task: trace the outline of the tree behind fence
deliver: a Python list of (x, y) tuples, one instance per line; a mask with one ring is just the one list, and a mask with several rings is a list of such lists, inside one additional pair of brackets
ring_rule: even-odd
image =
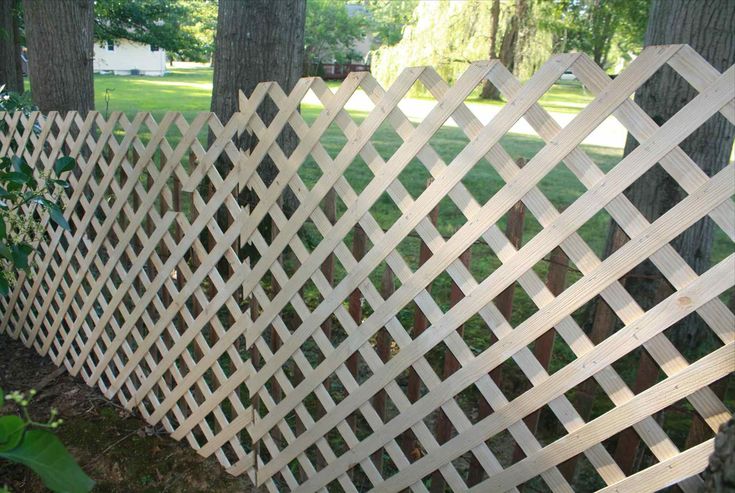
[[(36, 166), (47, 170), (59, 154), (73, 155), (80, 162), (66, 200), (71, 232), (51, 229), (10, 298), (2, 300), (1, 332), (20, 339), (153, 423), (158, 423), (205, 456), (214, 455), (233, 474), (244, 474), (271, 490), (336, 491), (444, 491), (569, 490), (650, 491), (677, 483), (684, 492), (697, 492), (716, 429), (731, 416), (722, 388), (733, 369), (735, 318), (726, 303), (735, 283), (734, 166), (708, 177), (677, 145), (716, 113), (735, 123), (735, 68), (720, 74), (689, 47), (649, 47), (613, 82), (584, 54), (555, 55), (523, 86), (497, 61), (474, 63), (451, 88), (430, 68), (407, 68), (387, 91), (367, 73), (352, 73), (335, 93), (319, 78), (302, 79), (288, 95), (275, 83), (261, 83), (227, 123), (206, 112), (189, 121), (179, 113), (123, 115), (1, 114), (0, 157), (22, 153)], [(667, 64), (700, 93), (669, 121), (656, 123), (629, 98), (632, 92)], [(622, 194), (654, 165), (666, 170), (687, 196), (651, 223)], [(668, 243), (706, 217), (717, 225), (722, 255), (699, 277)], [(536, 102), (569, 69), (596, 99), (563, 128)], [(603, 170), (581, 140), (612, 115), (642, 144), (612, 167)], [(645, 311), (625, 289), (625, 274), (648, 261), (668, 280), (672, 292)], [(484, 127), (464, 102), (485, 78), (509, 101)], [(707, 346), (692, 348), (674, 345), (665, 331), (685, 317), (701, 317), (712, 333)], [(523, 161), (507, 152), (507, 132), (523, 117), (546, 145)], [(438, 102), (419, 123), (410, 121), (397, 106), (414, 84), (423, 84)], [(614, 329), (599, 341), (580, 326), (585, 306), (604, 302)], [(631, 389), (643, 351), (655, 362), (656, 384), (636, 395)], [(602, 259), (599, 226), (610, 216), (624, 233), (615, 252)], [(561, 170), (574, 197), (565, 204), (548, 198), (548, 184)], [(374, 107), (356, 118), (343, 109), (360, 90)], [(614, 458), (622, 451), (635, 457), (635, 474), (627, 476)], [(283, 131), (297, 135), (298, 145), (284, 152), (277, 143)], [(321, 112), (299, 107), (309, 90), (319, 99)], [(265, 162), (279, 171), (267, 187), (258, 171)], [(279, 108), (266, 126), (257, 112), (263, 104)], [(244, 131), (254, 143), (248, 150), (235, 146)], [(641, 442), (618, 439), (631, 429)], [(281, 208), (286, 194), (296, 207)], [(457, 129), (442, 127), (451, 116)]]

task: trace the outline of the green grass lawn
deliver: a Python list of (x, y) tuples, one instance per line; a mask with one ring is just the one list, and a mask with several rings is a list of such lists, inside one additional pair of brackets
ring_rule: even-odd
[[(96, 75), (95, 80), (96, 104), (98, 111), (105, 112), (105, 91), (110, 90), (109, 111), (123, 111), (131, 118), (137, 111), (150, 111), (158, 120), (166, 111), (181, 111), (189, 120), (201, 111), (208, 111), (210, 102), (212, 70), (208, 68), (195, 69), (174, 69), (162, 78), (136, 76)], [(561, 162), (538, 186), (559, 210), (568, 206), (586, 190)], [(593, 98), (574, 81), (554, 85), (541, 101), (542, 105), (553, 111), (577, 112)], [(481, 161), (462, 182), (482, 205), (503, 186), (504, 182), (486, 161)], [(459, 128), (446, 126), (433, 136), (430, 143), (447, 164), (461, 151), (468, 141)], [(538, 137), (508, 133), (500, 142), (513, 158), (525, 157), (530, 160), (544, 144)], [(600, 212), (580, 230), (580, 234), (598, 255), (602, 254), (609, 217), (605, 212)], [(425, 187), (429, 174), (418, 161), (414, 160), (400, 175), (400, 179), (411, 195), (417, 197)], [(401, 140), (388, 124), (384, 124), (371, 140), (386, 162), (400, 146)], [(438, 228), (443, 235), (450, 235), (465, 222), (463, 215), (446, 197), (440, 205), (441, 217)], [(622, 150), (614, 148), (581, 146), (603, 171), (608, 171), (621, 159)], [(385, 230), (398, 218), (400, 211), (385, 194), (370, 211)], [(359, 157), (348, 168), (345, 177), (358, 194), (367, 184), (373, 175)], [(341, 131), (334, 124), (325, 134), (321, 141), (330, 155), (335, 157), (347, 141)], [(473, 264), (485, 275), (497, 266), (497, 259), (487, 251), (478, 251)], [(732, 245), (718, 229), (713, 260), (720, 260), (733, 251)], [(314, 162), (310, 159), (299, 172), (307, 186), (313, 185), (321, 174)], [(412, 265), (416, 265), (418, 248), (408, 240), (401, 247), (405, 257)], [(524, 241), (529, 240), (541, 229), (531, 214), (527, 214)], [(322, 108), (310, 105), (302, 105), (302, 113), (308, 124), (315, 120)], [(352, 112), (353, 117), (358, 124), (368, 113)], [(545, 266), (541, 263), (538, 274), (545, 275)], [(339, 82), (329, 82), (330, 87), (337, 88)], [(483, 102), (487, 104), (501, 104), (496, 102)], [(505, 227), (504, 218), (499, 225)], [(177, 137), (171, 139), (175, 145)]]
[[(163, 78), (135, 76), (95, 75), (95, 90), (96, 106), (99, 111), (105, 112), (105, 91), (111, 89), (109, 111), (123, 111), (130, 114), (140, 111), (150, 111), (156, 115), (173, 110), (180, 111), (188, 116), (209, 109), (212, 86), (212, 69), (206, 68), (195, 69), (171, 69)], [(540, 100), (541, 105), (550, 111), (569, 113), (576, 113), (594, 98), (580, 85), (574, 82), (564, 82), (553, 86)], [(467, 102), (502, 106), (503, 102), (483, 100), (473, 93)], [(335, 81), (331, 81), (327, 84), (334, 89), (340, 84)]]
[[(124, 111), (131, 119), (136, 112), (149, 111), (159, 120), (167, 111), (179, 111), (190, 121), (198, 112), (210, 110), (212, 69), (171, 70), (164, 78), (95, 76), (96, 108), (105, 113), (105, 92), (109, 89), (110, 100), (109, 111)], [(539, 188), (559, 211), (566, 208), (585, 192), (585, 188), (563, 164), (559, 165), (539, 183)], [(553, 86), (540, 102), (551, 111), (575, 113), (593, 98), (574, 82)], [(480, 204), (485, 204), (505, 183), (490, 164), (483, 160), (461, 181)], [(430, 146), (449, 164), (469, 142), (458, 127), (445, 126), (430, 139)], [(580, 235), (598, 256), (602, 256), (610, 217), (603, 211), (597, 214), (578, 231)], [(513, 158), (531, 158), (545, 145), (539, 138), (517, 134), (506, 134), (500, 143)], [(472, 248), (472, 273), (480, 282), (501, 264), (487, 245), (477, 242)], [(415, 158), (398, 177), (413, 198), (418, 197), (425, 189), (429, 173)], [(448, 197), (440, 202), (438, 230), (443, 236), (450, 236), (467, 221)], [(464, 326), (465, 338), (473, 351), (478, 352), (490, 345), (489, 329), (478, 316), (474, 316)], [(403, 141), (385, 123), (375, 134), (371, 142), (387, 162)], [(385, 193), (369, 210), (383, 229), (389, 229), (400, 215), (398, 208)], [(582, 146), (584, 150), (603, 171), (607, 172), (621, 159), (622, 149)], [(366, 187), (373, 175), (360, 157), (350, 164), (344, 176), (358, 194)], [(510, 321), (514, 327), (538, 310), (530, 298), (521, 288), (516, 288), (513, 314)], [(451, 279), (444, 273), (433, 282), (432, 295), (443, 311), (448, 310)], [(346, 138), (336, 126), (331, 126), (320, 141), (332, 157), (336, 156), (346, 143)], [(397, 249), (413, 271), (418, 268), (419, 239), (410, 235)], [(524, 379), (517, 367), (508, 364), (503, 371), (506, 379), (503, 389), (507, 396), (517, 393)], [(557, 337), (554, 356), (550, 371), (554, 371), (575, 358), (568, 346)], [(308, 187), (312, 187), (323, 173), (310, 158), (300, 169), (299, 175)], [(712, 260), (718, 262), (733, 251), (733, 245), (718, 229)], [(629, 386), (633, 387), (638, 352), (626, 357), (624, 365), (616, 367)], [(542, 228), (531, 213), (527, 213), (523, 236), (526, 243)], [(313, 247), (321, 238), (313, 225), (305, 225), (300, 234), (303, 241)], [(408, 305), (397, 316), (405, 327), (411, 327), (414, 315), (414, 305)], [(321, 110), (317, 107), (303, 104), (302, 113), (307, 123), (313, 122)], [(312, 310), (319, 302), (318, 292), (306, 289), (303, 296)], [(426, 358), (438, 369), (444, 356), (432, 351)], [(379, 287), (385, 263), (369, 276), (375, 285)], [(541, 278), (545, 278), (549, 263), (542, 261), (533, 268)], [(602, 398), (594, 404), (593, 417), (607, 410)], [(337, 264), (335, 276), (337, 283), (346, 276), (345, 268)], [(573, 267), (568, 274), (567, 286), (578, 279), (580, 275)], [(366, 117), (367, 113), (354, 111), (350, 114), (358, 124)], [(574, 316), (581, 324), (585, 319), (585, 309), (579, 309)], [(689, 423), (684, 423), (676, 428), (685, 435)], [(345, 210), (345, 205), (338, 201), (338, 215)], [(482, 102), (470, 97), (471, 102), (486, 104), (501, 104), (494, 102)], [(503, 230), (506, 226), (504, 218), (497, 224)], [(144, 141), (150, 136), (141, 131), (141, 136)], [(295, 265), (286, 265), (291, 275)], [(365, 306), (365, 316), (370, 315), (370, 307)], [(178, 137), (171, 137), (170, 141), (174, 146)], [(288, 319), (289, 306), (283, 318)], [(207, 141), (204, 132), (200, 140)]]

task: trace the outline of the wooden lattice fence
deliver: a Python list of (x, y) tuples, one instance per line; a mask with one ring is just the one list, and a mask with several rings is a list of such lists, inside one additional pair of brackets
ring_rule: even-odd
[[(334, 93), (320, 78), (303, 78), (288, 95), (275, 83), (261, 83), (226, 125), (207, 112), (188, 120), (180, 113), (153, 115), (1, 114), (0, 157), (21, 154), (39, 169), (48, 169), (61, 153), (78, 160), (66, 202), (70, 232), (51, 228), (11, 296), (1, 301), (1, 332), (20, 339), (68, 370), (207, 456), (213, 455), (233, 474), (246, 474), (272, 491), (518, 491), (653, 491), (676, 483), (685, 492), (697, 492), (716, 429), (730, 417), (724, 386), (735, 368), (735, 317), (727, 304), (735, 282), (735, 169), (731, 164), (710, 177), (677, 146), (712, 117), (735, 123), (735, 68), (720, 74), (688, 46), (649, 47), (613, 81), (583, 53), (554, 56), (524, 85), (497, 61), (473, 63), (451, 88), (432, 68), (407, 68), (386, 91), (367, 72), (351, 74)], [(634, 91), (667, 65), (700, 93), (669, 121), (656, 123), (630, 98)], [(677, 182), (685, 197), (659, 218), (645, 218), (622, 192), (654, 166), (660, 166)], [(563, 129), (537, 102), (569, 69), (595, 98)], [(669, 243), (700, 220), (714, 220), (720, 254), (706, 272), (697, 274)], [(602, 167), (595, 150), (579, 146), (586, 136), (612, 115), (641, 143), (631, 154)], [(648, 261), (666, 278), (656, 305), (642, 307), (624, 286), (627, 273)], [(486, 77), (509, 102), (484, 126), (465, 101)], [(421, 122), (411, 122), (397, 106), (416, 83), (422, 85), (437, 101)], [(509, 130), (523, 117), (544, 143), (537, 151), (514, 156), (507, 150)], [(698, 348), (677, 346), (668, 335), (684, 317), (698, 317), (706, 334)], [(615, 252), (601, 259), (608, 217), (620, 226)], [(374, 106), (368, 114), (350, 114), (343, 108), (361, 90)], [(550, 200), (548, 180), (563, 175), (570, 200)], [(321, 112), (299, 107), (310, 90), (322, 104)], [(652, 380), (650, 388), (630, 388), (644, 370)], [(586, 323), (595, 305), (608, 310), (605, 317)], [(278, 173), (265, 183), (260, 172), (269, 167)], [(286, 133), (295, 135), (296, 145), (284, 147)], [(451, 117), (457, 129), (443, 127)]]

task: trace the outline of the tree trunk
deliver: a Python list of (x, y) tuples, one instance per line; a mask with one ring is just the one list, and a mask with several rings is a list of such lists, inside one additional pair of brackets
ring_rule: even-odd
[(702, 492), (717, 493), (725, 493), (735, 491), (735, 419), (730, 417), (730, 420), (721, 426), (719, 431), (715, 438), (714, 453), (710, 456), (708, 468), (704, 471), (703, 476), (705, 483)]
[[(645, 46), (686, 42), (721, 72), (735, 63), (735, 32), (730, 24), (735, 15), (735, 2), (728, 0), (712, 0), (705, 2), (693, 2), (686, 0), (653, 0), (645, 40)], [(697, 95), (695, 90), (670, 68), (665, 67), (636, 92), (635, 100), (660, 126)], [(717, 114), (682, 143), (681, 147), (710, 177), (724, 168), (730, 158), (735, 130), (722, 115)], [(630, 187), (626, 195), (649, 221), (654, 221), (684, 197), (684, 193), (661, 167), (657, 166), (648, 172)], [(706, 217), (677, 238), (672, 245), (698, 274), (708, 269), (712, 247), (713, 222)], [(650, 281), (649, 275), (660, 277), (657, 270), (648, 262), (626, 283), (639, 302), (648, 309), (657, 289), (656, 283)], [(680, 323), (673, 335), (683, 347), (696, 347), (703, 332), (697, 328), (696, 318), (691, 317)], [(625, 147), (625, 155), (629, 154), (638, 144), (629, 133)]]
[[(265, 81), (276, 81), (288, 94), (301, 76), (304, 48), (305, 0), (281, 0), (276, 7), (270, 0), (220, 0), (214, 60), (214, 86), (211, 109), (225, 124), (238, 108), (238, 91), (242, 90), (248, 98), (258, 83)], [(296, 136), (287, 125), (287, 130), (281, 133), (278, 142), (287, 156), (297, 145)], [(261, 164), (261, 176), (268, 186), (277, 173), (272, 161)], [(267, 126), (277, 112), (275, 106), (270, 102), (261, 106), (260, 116)], [(245, 134), (239, 144), (248, 149), (254, 142)]]
[[(499, 21), (500, 7), (500, 0), (494, 0), (491, 9), (491, 24), (490, 41), (489, 58), (494, 60), (497, 56), (496, 49), (497, 34)], [(493, 86), (488, 80), (483, 80), (483, 86), (480, 97), (483, 99), (487, 99), (500, 100), (500, 95), (498, 89)]]
[(25, 16), (26, 35), (29, 57), (29, 71), (33, 100), (42, 112), (57, 110), (62, 112), (75, 110), (84, 114), (94, 108), (93, 61), (93, 29), (94, 25), (93, 0), (63, 0), (45, 1), (23, 0)]
[[(705, 2), (694, 2), (687, 0), (653, 0), (645, 40), (645, 46), (666, 44), (685, 43), (691, 46), (721, 72), (730, 67), (735, 61), (735, 35), (730, 22), (735, 16), (735, 2), (728, 0), (712, 0)], [(670, 68), (666, 66), (635, 93), (635, 102), (661, 125), (695, 97), (696, 91)], [(725, 118), (718, 114), (681, 143), (681, 147), (704, 171), (708, 176), (712, 176), (727, 165), (732, 148), (735, 131)], [(655, 221), (686, 195), (672, 178), (659, 165), (647, 172), (626, 191), (626, 195), (650, 222)], [(714, 223), (706, 217), (680, 235), (672, 244), (689, 265), (700, 275), (710, 266)], [(656, 294), (669, 285), (650, 261), (646, 261), (625, 278), (625, 287), (646, 311), (657, 302)], [(697, 350), (710, 334), (696, 316), (689, 316), (668, 331), (667, 336), (684, 353)], [(608, 233), (607, 256), (613, 249), (612, 242), (618, 226), (613, 222)], [(629, 133), (623, 154), (628, 155), (638, 144)], [(598, 305), (595, 310), (603, 309)]]
[(0, 86), (5, 85), (5, 91), (23, 92), (23, 78), (21, 61), (20, 56), (20, 45), (17, 8), (19, 2), (16, 0), (0, 0)]

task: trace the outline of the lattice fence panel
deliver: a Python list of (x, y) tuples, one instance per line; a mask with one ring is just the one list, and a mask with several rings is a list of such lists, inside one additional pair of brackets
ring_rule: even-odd
[[(497, 61), (474, 63), (451, 87), (431, 68), (407, 68), (387, 91), (368, 73), (352, 73), (335, 92), (319, 78), (302, 79), (288, 95), (275, 83), (261, 83), (225, 126), (207, 112), (189, 122), (180, 114), (124, 116), (2, 115), (1, 156), (24, 152), (29, 161), (46, 170), (61, 152), (78, 158), (65, 211), (73, 231), (49, 229), (30, 270), (2, 306), (1, 331), (20, 339), (168, 431), (205, 455), (214, 455), (233, 474), (246, 474), (272, 491), (561, 491), (653, 491), (676, 483), (685, 492), (697, 492), (716, 429), (731, 416), (725, 389), (735, 367), (735, 317), (728, 305), (735, 283), (735, 169), (728, 164), (710, 177), (678, 146), (712, 117), (735, 123), (735, 68), (720, 74), (688, 46), (649, 47), (613, 81), (584, 54), (555, 55), (524, 85)], [(673, 70), (699, 93), (668, 121), (656, 123), (630, 96), (660, 70)], [(665, 170), (681, 192), (682, 199), (659, 217), (647, 217), (622, 193), (653, 168)], [(538, 102), (569, 69), (594, 99), (563, 127)], [(716, 254), (708, 271), (697, 273), (671, 246), (680, 235), (704, 219), (715, 223)], [(582, 145), (583, 139), (613, 117), (640, 143), (624, 158)], [(485, 125), (467, 100), (485, 78), (508, 100)], [(416, 85), (434, 97), (420, 121), (410, 120), (399, 105)], [(659, 273), (655, 303), (636, 300), (636, 266)], [(685, 345), (677, 335), (682, 320), (695, 318), (702, 336), (696, 345)], [(511, 129), (522, 119), (538, 136), (520, 147)], [(618, 226), (612, 253), (602, 254), (609, 220)], [(356, 99), (373, 108), (365, 114), (346, 111)]]

